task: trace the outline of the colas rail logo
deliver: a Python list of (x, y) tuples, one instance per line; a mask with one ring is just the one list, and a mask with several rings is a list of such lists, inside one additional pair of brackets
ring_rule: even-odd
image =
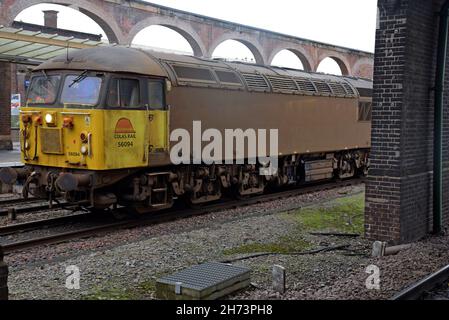
[(136, 137), (136, 132), (130, 120), (126, 118), (122, 118), (117, 121), (117, 122), (114, 133), (114, 138), (117, 139), (135, 139)]

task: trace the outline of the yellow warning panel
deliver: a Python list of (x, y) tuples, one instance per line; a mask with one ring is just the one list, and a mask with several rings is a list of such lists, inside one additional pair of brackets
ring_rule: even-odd
[(149, 152), (155, 152), (166, 151), (168, 147), (168, 112), (164, 111), (129, 110), (110, 110), (37, 108), (23, 108), (21, 114), (20, 127), (22, 162), (29, 164), (64, 168), (98, 170), (108, 170), (128, 168), (137, 168), (149, 166)]

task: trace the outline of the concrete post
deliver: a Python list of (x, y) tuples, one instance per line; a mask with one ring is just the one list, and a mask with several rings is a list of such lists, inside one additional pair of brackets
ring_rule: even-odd
[(3, 253), (3, 249), (0, 245), (0, 300), (8, 300), (8, 294), (9, 296), (7, 283), (8, 277), (8, 267), (4, 261), (3, 260), (4, 255)]
[(379, 241), (375, 241), (373, 244), (372, 253), (372, 257), (381, 257), (385, 255), (385, 252), (387, 244), (386, 242)]
[(274, 265), (272, 273), (273, 277), (273, 289), (274, 291), (279, 293), (284, 294), (286, 290), (286, 272), (284, 267), (278, 265)]

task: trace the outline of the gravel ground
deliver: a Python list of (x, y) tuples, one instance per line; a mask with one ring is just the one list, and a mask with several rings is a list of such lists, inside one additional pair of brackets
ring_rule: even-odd
[[(153, 226), (117, 231), (106, 236), (76, 241), (31, 251), (22, 252), (4, 258), (10, 267), (9, 289), (11, 299), (153, 299), (155, 280), (159, 277), (199, 263), (239, 258), (263, 248), (278, 254), (233, 262), (252, 269), (252, 289), (227, 298), (234, 299), (381, 299), (388, 298), (401, 288), (427, 274), (435, 271), (449, 261), (448, 238), (431, 238), (415, 244), (408, 250), (396, 256), (374, 259), (369, 257), (371, 243), (361, 238), (349, 238), (322, 236), (313, 236), (292, 220), (293, 214), (279, 213), (288, 212), (313, 204), (326, 207), (332, 199), (356, 195), (363, 193), (363, 185), (319, 192), (261, 204), (176, 221)], [(283, 265), (287, 271), (287, 292), (282, 296), (271, 291), (271, 269), (274, 264)], [(366, 266), (376, 264), (381, 269), (381, 290), (366, 290), (365, 281), (369, 275), (365, 272)], [(79, 267), (81, 279), (79, 291), (65, 289), (66, 268), (73, 265)], [(293, 251), (304, 251), (341, 244), (349, 245), (349, 249), (311, 255), (292, 255)]]
[(91, 252), (110, 249), (123, 244), (132, 243), (159, 236), (166, 235), (174, 235), (181, 233), (216, 225), (225, 222), (237, 222), (246, 217), (273, 214), (290, 210), (313, 204), (321, 201), (338, 198), (353, 193), (358, 193), (363, 192), (364, 186), (356, 186), (354, 187), (347, 187), (312, 193), (275, 201), (211, 213), (206, 215), (184, 219), (177, 221), (145, 227), (126, 230), (121, 230), (98, 238), (76, 241), (53, 246), (50, 248), (41, 248), (37, 250), (15, 253), (13, 257), (8, 257), (10, 265), (17, 267), (27, 266), (31, 263), (35, 264), (46, 263), (53, 260), (58, 261), (79, 255), (82, 252)]

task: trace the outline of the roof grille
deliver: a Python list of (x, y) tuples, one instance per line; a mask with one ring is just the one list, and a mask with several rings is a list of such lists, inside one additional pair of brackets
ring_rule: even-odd
[(288, 92), (297, 92), (298, 88), (294, 80), (290, 78), (282, 77), (271, 76), (267, 76), (267, 77), (271, 84), (273, 89), (273, 91)]
[(345, 89), (342, 84), (336, 83), (329, 83), (329, 85), (331, 88), (334, 94), (338, 96), (346, 96), (347, 94)]
[(303, 78), (298, 78), (294, 80), (296, 81), (296, 83), (299, 88), (300, 91), (303, 92), (315, 94), (317, 91), (314, 85), (310, 80)]
[(245, 80), (249, 90), (254, 91), (268, 91), (270, 90), (269, 86), (267, 82), (263, 76), (258, 74), (244, 74), (246, 73), (242, 74)]
[(331, 95), (332, 93), (332, 91), (328, 84), (324, 82), (316, 81), (314, 83), (317, 89), (320, 94)]
[(346, 91), (348, 95), (355, 96), (356, 96), (356, 94), (352, 87), (349, 84), (345, 83), (343, 84), (342, 84)]

